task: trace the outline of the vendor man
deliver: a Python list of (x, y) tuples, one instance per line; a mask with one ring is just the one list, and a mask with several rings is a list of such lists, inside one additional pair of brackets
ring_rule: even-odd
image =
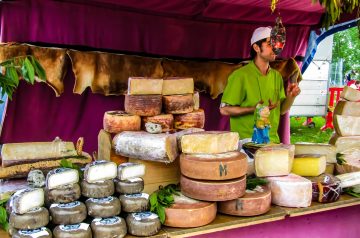
[(289, 84), (285, 93), (282, 76), (279, 72), (270, 67), (269, 62), (274, 61), (276, 56), (270, 43), (270, 39), (271, 27), (260, 27), (255, 30), (251, 38), (251, 55), (252, 61), (245, 66), (236, 70), (229, 76), (228, 81), (221, 100), (220, 111), (222, 115), (230, 116), (230, 126), (231, 130), (239, 133), (240, 139), (251, 138), (253, 133), (254, 123), (254, 114), (257, 104), (262, 104), (269, 107), (270, 111), (270, 123), (271, 127), (269, 132), (270, 142), (279, 143), (279, 137), (277, 132), (281, 115), (285, 114), (289, 110), (295, 99), (299, 95), (300, 90), (297, 84)]

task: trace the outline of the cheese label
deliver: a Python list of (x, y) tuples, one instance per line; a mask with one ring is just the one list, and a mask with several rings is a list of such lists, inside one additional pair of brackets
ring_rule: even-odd
[(28, 213), (40, 211), (39, 210), (42, 208), (38, 207), (36, 208), (34, 208), (28, 211)]
[(100, 218), (94, 219), (95, 224), (97, 225), (101, 224), (102, 225), (110, 225), (120, 223), (120, 221), (121, 221), (119, 217), (113, 216), (115, 217), (104, 218)]
[(36, 238), (43, 236), (48, 236), (49, 234), (48, 229), (47, 231), (45, 227), (41, 227), (41, 228), (30, 230), (20, 230), (17, 232), (21, 235), (26, 235)]
[(158, 219), (158, 215), (154, 214), (156, 213), (148, 212), (140, 212), (138, 213), (133, 213), (132, 215), (135, 220), (140, 221), (144, 219)]
[(149, 198), (149, 194), (143, 193), (139, 193), (135, 194), (128, 194), (124, 195), (124, 197), (131, 198), (143, 198), (147, 199)]
[(107, 203), (112, 201), (115, 199), (111, 196), (107, 197), (101, 198), (90, 198), (89, 201), (96, 203)]
[(140, 178), (134, 178), (126, 180), (130, 182), (133, 183), (140, 182), (143, 180)]
[(80, 202), (79, 201), (75, 201), (73, 202), (61, 204), (53, 204), (49, 207), (51, 208), (53, 207), (66, 208), (72, 208), (80, 205)]
[(83, 230), (87, 230), (89, 226), (89, 224), (84, 223), (80, 223), (78, 224), (64, 225), (60, 225), (59, 228), (64, 231), (70, 231)]

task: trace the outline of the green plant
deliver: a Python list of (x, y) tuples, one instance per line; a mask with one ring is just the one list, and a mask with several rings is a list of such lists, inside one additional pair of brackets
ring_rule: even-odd
[[(19, 84), (19, 79), (24, 79), (27, 83), (34, 84), (35, 80), (35, 75), (41, 81), (46, 81), (46, 75), (45, 71), (41, 65), (34, 57), (30, 55), (22, 56), (15, 57), (0, 63), (2, 70), (0, 74), (0, 78), (1, 98), (6, 94), (12, 101), (12, 96)], [(0, 104), (4, 102), (0, 100)]]
[[(70, 161), (66, 159), (62, 159), (60, 162), (60, 166), (64, 168), (69, 168), (77, 170), (79, 173), (80, 180), (81, 179), (85, 178), (84, 177), (84, 173), (78, 165), (74, 164)], [(84, 158), (84, 156), (78, 156), (78, 158)]]
[(0, 228), (5, 229), (3, 230), (8, 231), (9, 228), (7, 212), (5, 207), (7, 202), (10, 198), (10, 196), (7, 198), (3, 198), (5, 199), (0, 200)]

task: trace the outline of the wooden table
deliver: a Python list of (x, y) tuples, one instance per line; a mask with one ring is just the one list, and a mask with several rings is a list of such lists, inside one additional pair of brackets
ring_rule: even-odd
[[(313, 202), (311, 206), (306, 208), (288, 208), (276, 206), (272, 206), (271, 210), (267, 213), (263, 215), (252, 217), (240, 217), (218, 214), (215, 220), (208, 225), (200, 227), (184, 229), (182, 228), (174, 228), (163, 226), (160, 232), (156, 235), (151, 237), (155, 238), (176, 237), (187, 237), (201, 234), (205, 234), (237, 228), (259, 224), (287, 219), (289, 217), (303, 216), (306, 215), (351, 206), (360, 205), (360, 198), (356, 198), (348, 195), (342, 195), (340, 199), (333, 203), (321, 203)], [(9, 238), (10, 236), (4, 231), (0, 229), (0, 238)], [(134, 237), (129, 235), (128, 235), (125, 237)]]

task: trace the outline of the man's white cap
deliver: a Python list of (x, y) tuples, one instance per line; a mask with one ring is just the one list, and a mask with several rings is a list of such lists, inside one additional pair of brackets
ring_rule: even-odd
[(271, 32), (272, 28), (269, 26), (267, 27), (260, 27), (254, 30), (254, 31), (251, 38), (251, 45), (252, 45), (256, 42), (263, 39), (270, 37)]

